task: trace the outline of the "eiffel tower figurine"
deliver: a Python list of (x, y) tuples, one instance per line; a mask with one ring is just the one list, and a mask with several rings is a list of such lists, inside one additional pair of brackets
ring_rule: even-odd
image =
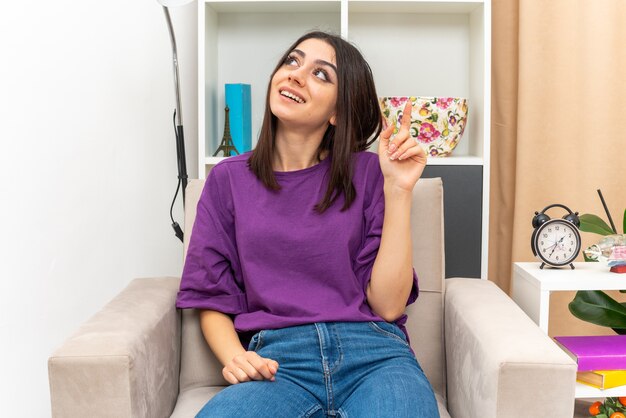
[(225, 108), (225, 119), (224, 132), (222, 141), (220, 145), (216, 151), (213, 156), (217, 156), (220, 151), (224, 151), (224, 156), (227, 157), (231, 156), (231, 151), (234, 151), (235, 154), (239, 155), (239, 153), (235, 147), (232, 138), (230, 131), (229, 114), (229, 108), (227, 105)]

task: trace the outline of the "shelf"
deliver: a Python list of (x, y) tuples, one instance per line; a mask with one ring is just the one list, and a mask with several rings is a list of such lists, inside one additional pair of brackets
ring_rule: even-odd
[[(485, 1), (477, 0), (397, 0), (393, 1), (381, 0), (350, 0), (346, 2), (349, 12), (368, 13), (383, 13), (393, 10), (398, 13), (470, 13), (483, 5)], [(204, 3), (215, 11), (221, 13), (274, 13), (297, 12), (340, 12), (342, 0), (284, 0), (262, 1), (238, 0), (223, 0), (217, 1), (205, 0)]]
[(226, 157), (206, 157), (205, 160), (205, 165), (212, 166), (213, 166), (226, 159), (228, 158)]
[(390, 9), (397, 13), (430, 13), (434, 14), (445, 13), (468, 13), (472, 12), (483, 5), (485, 1), (476, 1), (472, 0), (462, 1), (433, 1), (407, 0), (403, 1), (367, 0), (355, 0), (348, 3), (349, 12), (368, 13), (388, 13)]
[(199, 78), (199, 127), (198, 134), (201, 139), (199, 154), (201, 159), (214, 153), (223, 135), (224, 123), (224, 85), (228, 83), (245, 83), (251, 85), (251, 106), (252, 112), (251, 129), (254, 145), (261, 126), (269, 77), (283, 53), (293, 41), (306, 32), (315, 29), (340, 33), (340, 1), (269, 1), (253, 2), (222, 1), (218, 2), (199, 2), (198, 74)]
[(529, 284), (543, 291), (565, 291), (588, 290), (617, 290), (626, 289), (626, 275), (613, 273), (609, 271), (609, 267), (599, 262), (574, 262), (575, 270), (568, 268), (555, 269), (549, 268), (539, 269), (540, 262), (520, 262), (514, 264), (514, 271)]
[(463, 166), (482, 166), (484, 162), (482, 158), (478, 157), (470, 156), (456, 156), (452, 155), (447, 157), (433, 158), (428, 158), (427, 165), (448, 166), (446, 165)]
[[(467, 97), (469, 106), (469, 118), (463, 139), (454, 152), (459, 156), (468, 156), (468, 160), (451, 160), (452, 165), (484, 165), (488, 154), (489, 118), (488, 58), (489, 48), (488, 33), (489, 3), (482, 1), (386, 1), (382, 0), (258, 1), (205, 1), (199, 3), (199, 83), (201, 87), (199, 107), (200, 115), (199, 137), (204, 139), (200, 149), (201, 160), (214, 152), (223, 134), (224, 118), (224, 84), (229, 83), (246, 83), (251, 85), (252, 127), (253, 147), (261, 125), (268, 79), (280, 56), (293, 40), (309, 30), (318, 29), (342, 34), (359, 48), (372, 67), (379, 96), (406, 95), (414, 96)], [(398, 67), (397, 57), (402, 57), (402, 67)], [(447, 165), (436, 160), (435, 165)]]
[(575, 396), (577, 398), (600, 398), (611, 397), (626, 396), (626, 385), (608, 389), (602, 390), (576, 381)]
[[(357, 45), (371, 66), (379, 96), (401, 96), (460, 97), (467, 98), (469, 108), (467, 126), (462, 139), (455, 150), (456, 154), (483, 158), (486, 147), (485, 137), (488, 133), (488, 110), (485, 99), (485, 81), (488, 77), (484, 58), (485, 54), (484, 6), (482, 2), (384, 2), (354, 1), (348, 4), (348, 38)], [(440, 12), (434, 13), (435, 9), (424, 12), (426, 6), (435, 8)]]
[[(540, 328), (544, 332), (548, 335), (548, 322), (550, 307), (550, 292), (555, 291), (603, 290), (617, 290), (626, 289), (626, 275), (611, 273), (606, 265), (596, 262), (574, 262), (575, 269), (564, 268), (560, 269), (545, 268), (543, 270), (539, 268), (540, 262), (514, 262), (512, 289), (512, 298), (518, 305)], [(595, 398), (611, 396), (626, 396), (626, 386), (602, 390), (576, 381), (575, 398)]]
[(216, 12), (221, 13), (299, 13), (322, 12), (340, 12), (341, 0), (320, 0), (316, 1), (306, 0), (280, 0), (268, 1), (230, 0), (222, 1), (205, 1), (206, 5)]

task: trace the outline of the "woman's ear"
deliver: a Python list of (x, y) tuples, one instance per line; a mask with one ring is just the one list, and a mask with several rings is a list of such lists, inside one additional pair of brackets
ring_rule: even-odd
[(334, 113), (330, 118), (329, 122), (332, 126), (336, 126), (336, 116)]

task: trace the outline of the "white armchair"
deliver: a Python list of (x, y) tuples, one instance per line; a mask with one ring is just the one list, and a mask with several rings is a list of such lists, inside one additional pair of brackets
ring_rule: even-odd
[[(443, 191), (440, 179), (421, 179), (415, 187), (412, 216), (414, 263), (419, 279), (420, 295), (417, 302), (407, 308), (409, 318), (407, 325), (413, 348), (436, 393), (442, 417), (467, 418), (524, 418), (545, 416), (548, 408), (551, 417), (572, 418), (574, 410), (574, 388), (576, 364), (539, 329), (508, 296), (490, 281), (474, 279), (444, 279)], [(221, 374), (221, 367), (201, 335), (197, 311), (175, 309), (179, 278), (154, 278), (135, 280), (63, 344), (49, 359), (49, 375), (53, 417), (190, 418), (216, 393), (227, 385)], [(198, 180), (190, 182), (187, 191), (186, 218), (186, 250), (198, 198), (204, 182)]]

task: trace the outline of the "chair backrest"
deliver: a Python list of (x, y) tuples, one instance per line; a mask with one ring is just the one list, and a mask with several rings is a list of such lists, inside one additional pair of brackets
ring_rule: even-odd
[[(416, 302), (407, 308), (408, 319), (407, 326), (413, 350), (435, 391), (445, 397), (445, 364), (443, 340), (444, 247), (443, 222), (443, 191), (441, 178), (423, 179), (419, 180), (414, 189), (411, 219), (413, 247), (413, 262), (419, 281), (420, 293)], [(194, 310), (185, 310), (183, 314), (182, 335), (182, 349), (180, 387), (181, 392), (195, 387), (227, 385), (221, 374), (222, 367), (211, 352), (202, 335), (198, 319), (198, 313)], [(186, 190), (185, 221), (185, 236), (184, 249), (186, 254), (196, 212), (197, 203), (204, 185), (203, 180), (191, 180)]]

